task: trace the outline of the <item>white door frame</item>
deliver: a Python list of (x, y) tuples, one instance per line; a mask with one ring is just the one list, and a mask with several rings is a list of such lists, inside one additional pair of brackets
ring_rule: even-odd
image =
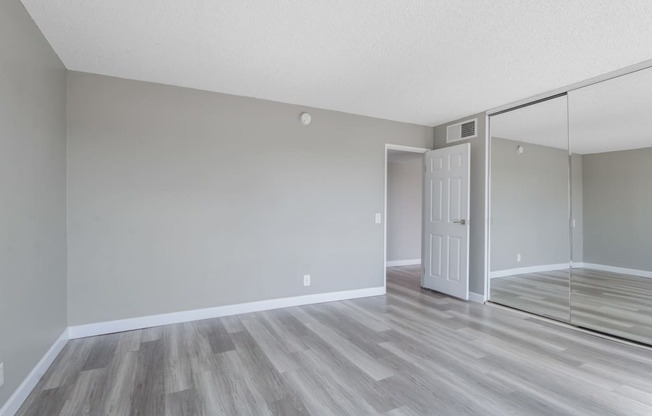
[[(387, 264), (387, 218), (388, 180), (388, 150), (395, 150), (414, 153), (420, 153), (422, 154), (433, 149), (400, 145), (386, 143), (385, 148), (384, 182), (384, 204), (383, 213), (384, 221), (383, 219), (384, 228), (383, 261), (383, 266), (384, 274), (383, 279), (384, 283), (383, 286), (386, 292), (387, 280), (387, 270), (386, 272)], [(422, 233), (423, 231), (423, 223), (422, 225)]]
[(491, 267), (491, 251), (490, 238), (492, 214), (491, 211), (491, 128), (490, 121), (491, 117), (488, 112), (484, 114), (485, 120), (485, 135), (484, 139), (485, 143), (485, 193), (484, 197), (485, 207), (484, 214), (485, 218), (484, 237), (485, 237), (484, 244), (484, 292), (483, 303), (486, 303), (490, 297), (490, 281), (489, 279)]

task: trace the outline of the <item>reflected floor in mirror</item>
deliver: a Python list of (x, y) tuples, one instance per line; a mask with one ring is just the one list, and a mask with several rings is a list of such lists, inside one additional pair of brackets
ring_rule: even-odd
[(490, 282), (490, 300), (495, 303), (526, 311), (566, 322), (570, 321), (569, 304), (569, 286), (570, 270), (559, 270), (492, 278)]
[(571, 289), (571, 312), (573, 324), (612, 334), (652, 345), (652, 279), (650, 278), (589, 269), (573, 269)]

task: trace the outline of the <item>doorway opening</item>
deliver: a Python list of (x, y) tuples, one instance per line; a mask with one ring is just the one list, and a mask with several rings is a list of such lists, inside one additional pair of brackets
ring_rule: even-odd
[(387, 283), (387, 268), (396, 267), (414, 268), (421, 270), (422, 227), (424, 154), (430, 149), (415, 147), (385, 144), (385, 210), (384, 233), (384, 248), (385, 288)]

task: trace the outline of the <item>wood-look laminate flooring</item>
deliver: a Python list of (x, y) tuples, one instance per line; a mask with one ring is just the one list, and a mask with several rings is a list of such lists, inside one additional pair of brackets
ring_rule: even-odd
[(18, 415), (298, 415), (556, 415), (652, 415), (652, 351), (613, 342), (513, 311), (461, 301), (419, 288), (419, 267), (389, 268), (387, 296), (281, 309), (70, 341), (23, 406)]

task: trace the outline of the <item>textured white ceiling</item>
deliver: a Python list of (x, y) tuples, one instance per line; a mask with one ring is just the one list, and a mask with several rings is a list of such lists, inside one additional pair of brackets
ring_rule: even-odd
[(652, 2), (648, 0), (440, 0), (274, 0), (23, 0), (24, 4), (68, 69), (260, 98), (428, 125), (435, 125), (550, 90), (652, 58)]

